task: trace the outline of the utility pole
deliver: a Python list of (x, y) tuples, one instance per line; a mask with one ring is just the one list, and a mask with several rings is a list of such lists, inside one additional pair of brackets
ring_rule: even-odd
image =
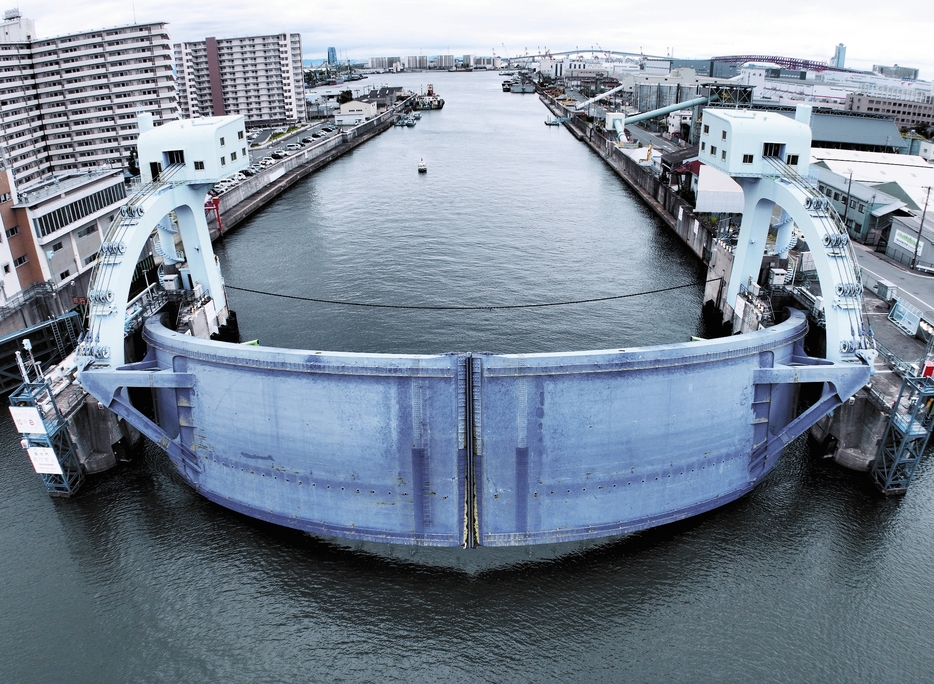
[(927, 211), (928, 203), (931, 191), (931, 186), (925, 186), (927, 190), (926, 198), (921, 220), (919, 226), (913, 258), (911, 264), (911, 269), (915, 271), (921, 240), (921, 236), (925, 218)]
[(844, 201), (844, 211), (842, 219), (845, 226), (847, 217), (850, 200), (851, 191), (852, 183), (852, 177), (853, 173), (851, 169), (849, 175), (849, 180), (847, 192), (847, 195)]

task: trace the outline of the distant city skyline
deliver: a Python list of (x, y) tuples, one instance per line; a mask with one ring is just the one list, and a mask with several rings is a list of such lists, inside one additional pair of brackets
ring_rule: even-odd
[(896, 11), (865, 0), (853, 0), (845, 6), (818, 6), (802, 0), (789, 0), (765, 14), (757, 5), (710, 0), (706, 3), (675, 2), (663, 6), (595, 0), (586, 5), (586, 11), (550, 0), (533, 3), (505, 3), (486, 0), (446, 4), (421, 0), (398, 0), (388, 3), (371, 0), (315, 6), (279, 0), (268, 0), (260, 6), (240, 0), (203, 0), (196, 4), (179, 0), (74, 0), (65, 6), (58, 0), (26, 0), (18, 5), (21, 13), (34, 20), (39, 38), (138, 22), (166, 21), (173, 42), (291, 32), (301, 32), (305, 59), (326, 59), (328, 47), (337, 47), (337, 58), (363, 60), (373, 56), (493, 54), (503, 57), (550, 49), (556, 51), (596, 48), (698, 59), (723, 54), (768, 54), (830, 62), (838, 43), (846, 44), (846, 67), (870, 70), (873, 64), (901, 65), (920, 68), (920, 79), (934, 80), (934, 57), (925, 46), (934, 24), (927, 6), (916, 0), (900, 3)]

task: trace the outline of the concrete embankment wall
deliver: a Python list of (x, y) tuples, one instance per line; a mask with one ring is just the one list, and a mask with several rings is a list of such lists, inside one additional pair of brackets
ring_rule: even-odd
[(650, 170), (641, 166), (634, 160), (624, 154), (616, 145), (615, 137), (607, 138), (602, 131), (590, 125), (582, 118), (574, 116), (574, 112), (560, 104), (546, 94), (541, 94), (540, 99), (556, 117), (572, 117), (563, 124), (578, 139), (585, 143), (607, 163), (623, 180), (684, 243), (706, 264), (710, 261), (713, 243), (716, 237), (708, 227), (699, 220), (690, 204), (678, 195), (675, 190), (663, 184)]
[[(219, 208), (223, 233), (227, 232), (237, 227), (248, 217), (303, 178), (384, 131), (391, 125), (399, 109), (393, 109), (360, 125), (343, 131), (339, 134), (311, 145), (280, 161), (271, 167), (239, 184), (221, 195)], [(207, 217), (212, 240), (220, 237), (215, 212), (209, 211)]]

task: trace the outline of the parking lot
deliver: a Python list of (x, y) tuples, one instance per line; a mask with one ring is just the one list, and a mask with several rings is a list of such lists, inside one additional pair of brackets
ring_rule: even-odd
[(251, 166), (215, 184), (209, 192), (212, 196), (218, 196), (234, 187), (248, 178), (258, 174), (291, 155), (340, 133), (334, 124), (327, 121), (319, 121), (310, 123), (287, 135), (282, 135), (288, 129), (282, 128), (251, 129), (247, 136), (250, 146)]

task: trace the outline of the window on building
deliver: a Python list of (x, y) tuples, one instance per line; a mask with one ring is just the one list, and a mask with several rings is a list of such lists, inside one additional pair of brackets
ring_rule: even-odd
[(203, 161), (194, 161), (194, 169), (197, 170), (204, 170), (205, 166)]
[(57, 241), (59, 242), (54, 243), (52, 247), (52, 251), (55, 252), (59, 251), (63, 249), (63, 242), (61, 241)]
[(21, 256), (16, 258), (13, 263), (15, 267), (18, 267), (28, 262), (28, 257), (27, 255), (23, 255)]
[(709, 125), (706, 125), (706, 123), (703, 127), (703, 133), (708, 134), (709, 132)]
[(94, 262), (97, 257), (97, 254), (92, 254), (84, 259), (84, 265), (89, 265), (93, 262)]
[(231, 162), (236, 161), (237, 157), (237, 153), (234, 151), (235, 152), (231, 152), (230, 158), (231, 156)]
[(220, 145), (221, 147), (225, 146), (225, 139), (226, 138), (222, 137), (220, 139)]
[(81, 238), (94, 233), (97, 232), (98, 229), (96, 224), (92, 224), (83, 228), (77, 232), (77, 238)]
[(168, 158), (168, 162), (170, 165), (175, 164), (183, 164), (185, 160), (184, 159), (184, 152), (181, 150), (174, 150), (166, 152)]
[(238, 131), (238, 139), (244, 139), (244, 131), (240, 130), (242, 131)]
[(856, 200), (851, 199), (849, 203), (850, 207), (851, 208), (855, 209), (857, 205), (857, 204)]
[(754, 160), (754, 155), (750, 154), (744, 154), (742, 163), (745, 164), (752, 164)]
[(3, 274), (9, 274), (11, 271), (11, 267), (9, 263), (5, 263), (7, 264), (3, 264), (2, 271), (3, 269)]
[(6, 230), (6, 233), (7, 237), (12, 237), (18, 234), (19, 233), (19, 229), (17, 225), (15, 225)]
[(834, 192), (833, 194), (833, 198), (835, 201), (839, 201), (840, 200), (840, 196), (839, 192)]
[(727, 157), (727, 152), (726, 150), (722, 150), (721, 153), (721, 160), (723, 160), (725, 161)]
[(713, 156), (716, 156), (717, 151), (717, 147), (715, 146), (711, 146), (710, 150), (710, 154)]
[(701, 151), (705, 151), (706, 147), (706, 143), (705, 142), (701, 142)]
[(797, 166), (799, 159), (799, 155), (788, 155), (786, 159), (787, 165), (792, 166)]
[(858, 211), (861, 213), (865, 213), (865, 205), (860, 203), (858, 206)]
[(726, 131), (722, 131), (721, 134), (721, 138), (722, 140), (726, 140), (727, 135)]
[(59, 275), (60, 280), (63, 280), (70, 276), (70, 270), (66, 270), (62, 272)]
[(226, 166), (226, 159), (223, 155), (220, 159), (221, 166)]

